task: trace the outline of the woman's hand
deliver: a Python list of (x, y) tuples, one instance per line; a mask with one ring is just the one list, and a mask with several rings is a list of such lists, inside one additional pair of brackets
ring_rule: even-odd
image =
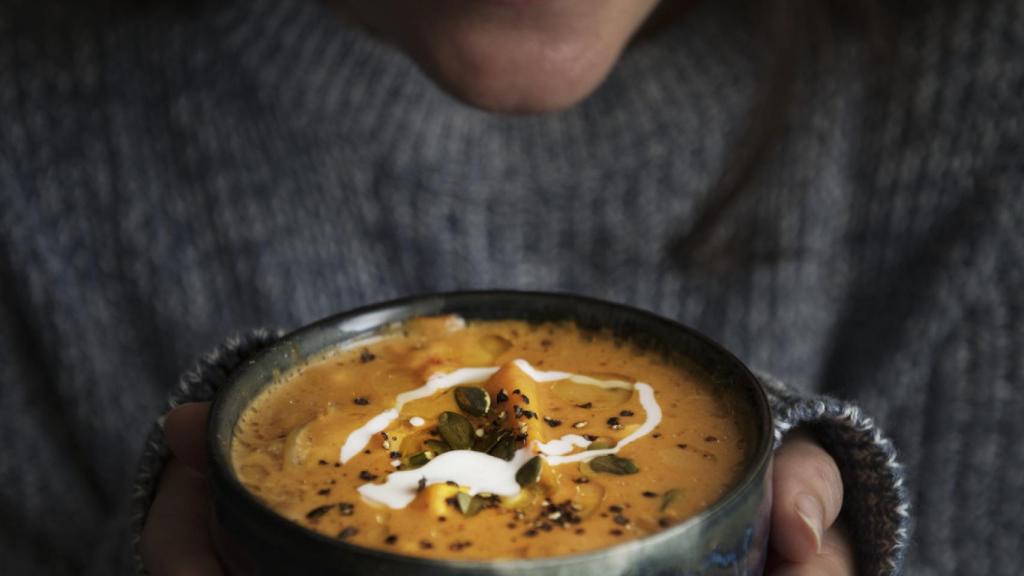
[[(772, 514), (771, 558), (768, 573), (773, 576), (818, 575), (841, 576), (854, 574), (851, 548), (843, 532), (834, 524), (842, 504), (843, 488), (838, 469), (831, 457), (808, 436), (797, 433), (789, 435), (776, 455), (774, 473), (774, 502)], [(174, 456), (165, 468), (142, 535), (142, 552), (144, 563), (153, 576), (189, 575), (194, 576), (218, 576), (223, 573), (215, 554), (210, 535), (210, 513), (205, 476), (206, 461), (205, 428), (210, 403), (195, 403), (180, 406), (168, 415), (164, 424), (165, 436)]]
[(205, 475), (207, 451), (204, 438), (210, 402), (184, 404), (168, 414), (164, 423), (165, 436), (173, 456), (165, 467), (159, 483), (158, 491), (142, 533), (141, 550), (144, 563), (152, 576), (221, 576), (223, 572), (215, 554), (210, 532), (210, 509)]
[(842, 576), (854, 574), (853, 553), (847, 536), (835, 523), (843, 502), (843, 486), (839, 471), (833, 459), (808, 435), (797, 431), (787, 436), (775, 456), (773, 479), (773, 501), (769, 569), (765, 571), (772, 576)]

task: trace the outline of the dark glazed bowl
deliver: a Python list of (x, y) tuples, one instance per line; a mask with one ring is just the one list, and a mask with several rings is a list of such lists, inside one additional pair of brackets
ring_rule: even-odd
[[(642, 310), (573, 295), (542, 293), (492, 291), (427, 295), (374, 305), (333, 316), (291, 333), (240, 367), (214, 401), (208, 432), (211, 467), (209, 477), (215, 517), (219, 527), (214, 538), (223, 561), (231, 574), (376, 574), (425, 576), (445, 574), (530, 575), (652, 575), (656, 574), (735, 575), (761, 574), (763, 568), (771, 503), (771, 416), (764, 391), (750, 371), (729, 352), (694, 330)], [(344, 342), (370, 334), (387, 324), (418, 316), (454, 313), (469, 319), (520, 319), (530, 321), (572, 320), (584, 328), (607, 328), (620, 338), (687, 358), (704, 371), (714, 385), (750, 415), (746, 426), (748, 454), (740, 480), (723, 498), (699, 515), (656, 534), (589, 553), (528, 560), (468, 561), (416, 558), (356, 546), (313, 532), (276, 514), (247, 491), (237, 479), (231, 466), (230, 450), (235, 424), (249, 403), (280, 374)]]

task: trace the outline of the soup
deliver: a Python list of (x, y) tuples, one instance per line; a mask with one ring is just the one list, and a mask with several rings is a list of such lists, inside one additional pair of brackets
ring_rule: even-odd
[(615, 339), (610, 333), (584, 330), (571, 323), (530, 324), (520, 321), (464, 321), (455, 315), (414, 319), (333, 351), (283, 376), (248, 407), (236, 424), (231, 456), (236, 475), (245, 487), (274, 511), (314, 531), (361, 546), (416, 556), (472, 560), (537, 558), (584, 552), (656, 533), (699, 513), (724, 495), (737, 482), (748, 453), (742, 414), (684, 360)]

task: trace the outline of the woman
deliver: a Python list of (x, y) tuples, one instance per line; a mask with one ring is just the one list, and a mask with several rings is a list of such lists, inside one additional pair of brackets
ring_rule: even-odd
[[(902, 563), (907, 524), (900, 473), (870, 421), (846, 405), (805, 395), (826, 392), (859, 401), (893, 433), (909, 464), (921, 519), (911, 569), (952, 573), (980, 561), (985, 573), (1012, 573), (1021, 555), (1003, 534), (1020, 534), (1019, 494), (1009, 472), (1024, 456), (1015, 447), (1022, 336), (1012, 329), (1021, 308), (1020, 247), (1013, 234), (1024, 211), (1012, 193), (1020, 181), (1013, 150), (1020, 137), (1019, 70), (1001, 61), (1020, 47), (1020, 18), (1009, 2), (964, 6), (887, 6), (879, 28), (835, 29), (812, 46), (823, 58), (810, 58), (786, 35), (848, 21), (841, 9), (807, 20), (812, 3), (773, 7), (781, 33), (767, 44), (751, 11), (733, 2), (674, 3), (574, 0), (332, 3), (257, 0), (101, 14), (63, 5), (6, 8), (24, 25), (4, 31), (0, 189), (11, 201), (3, 216), (3, 407), (13, 461), (35, 456), (28, 475), (4, 463), (5, 511), (32, 530), (5, 536), (16, 567), (79, 571), (91, 560), (102, 572), (125, 540), (118, 514), (84, 537), (79, 526), (122, 512), (139, 439), (164, 397), (168, 375), (237, 328), (265, 325), (295, 326), (339, 309), (403, 293), (492, 286), (569, 290), (639, 305), (697, 326), (805, 396), (776, 395), (779, 421), (803, 427), (780, 450), (773, 522), (777, 573), (894, 573)], [(190, 469), (205, 408), (194, 404), (168, 415), (165, 434), (176, 457), (160, 470), (158, 451), (147, 451), (141, 486), (160, 492), (147, 517), (142, 549), (151, 572), (217, 571), (202, 525), (202, 483)], [(205, 399), (225, 368), (268, 339), (266, 333), (225, 348), (174, 394), (174, 403)], [(868, 30), (893, 39), (879, 68)]]

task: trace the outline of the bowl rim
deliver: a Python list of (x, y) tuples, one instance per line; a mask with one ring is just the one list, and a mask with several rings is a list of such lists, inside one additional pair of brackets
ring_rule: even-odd
[[(422, 293), (370, 304), (333, 314), (290, 331), (236, 367), (215, 395), (209, 415), (206, 438), (208, 452), (210, 491), (215, 493), (214, 482), (250, 507), (250, 511), (291, 536), (309, 538), (314, 542), (345, 552), (416, 567), (453, 570), (502, 569), (525, 570), (597, 561), (606, 556), (658, 545), (662, 541), (671, 539), (721, 514), (751, 489), (752, 485), (766, 474), (773, 455), (773, 417), (764, 384), (732, 352), (701, 332), (677, 321), (637, 307), (568, 292), (512, 290), (462, 290), (458, 291)], [(237, 388), (234, 383), (266, 358), (286, 347), (293, 341), (332, 326), (391, 310), (398, 311), (417, 303), (439, 305), (489, 298), (519, 298), (564, 303), (577, 302), (589, 307), (607, 308), (665, 325), (672, 330), (680, 331), (708, 346), (732, 363), (751, 383), (759, 440), (741, 477), (725, 494), (700, 513), (657, 533), (580, 553), (523, 559), (467, 560), (413, 556), (349, 543), (323, 534), (287, 519), (262, 502), (241, 484), (230, 461), (230, 454), (220, 451), (216, 431), (221, 420), (225, 418), (227, 399)], [(368, 323), (365, 330), (334, 342), (322, 352), (366, 336), (395, 320)], [(407, 319), (419, 316), (414, 314), (403, 317)], [(237, 420), (230, 425), (232, 433)]]

